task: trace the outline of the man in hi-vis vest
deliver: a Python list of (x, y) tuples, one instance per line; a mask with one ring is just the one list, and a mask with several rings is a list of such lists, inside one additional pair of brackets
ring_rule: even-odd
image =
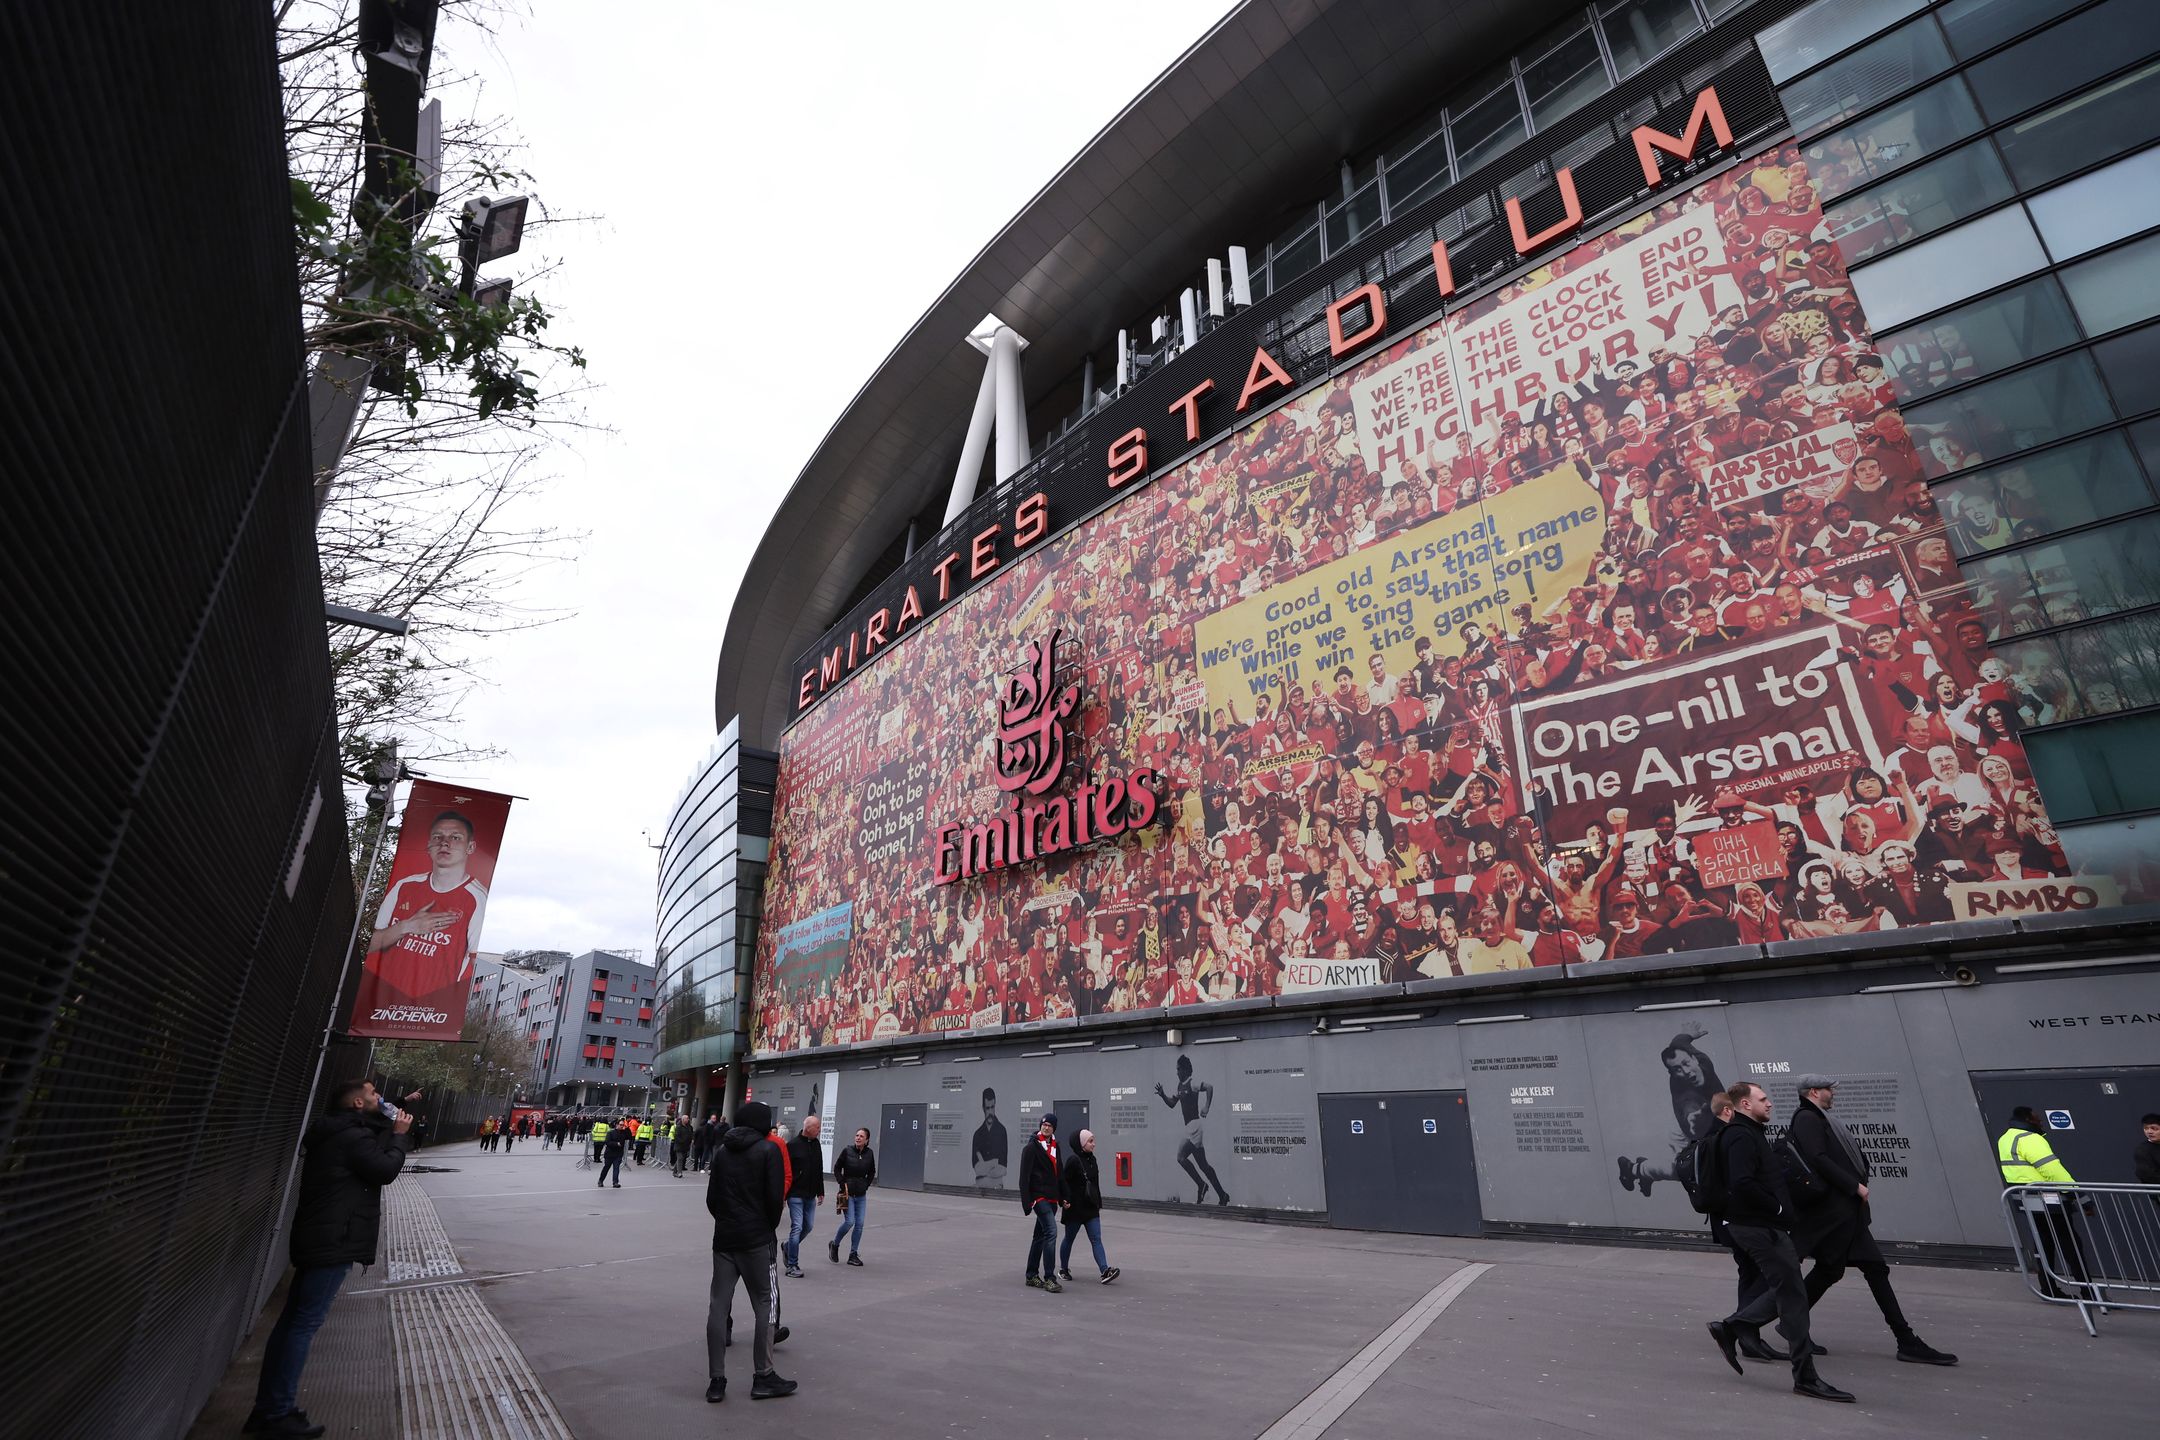
[[(2017, 1106), (2012, 1113), (2012, 1125), (1997, 1139), (1998, 1159), (2004, 1186), (2076, 1185), (2073, 1176), (2056, 1156), (2040, 1116), (2029, 1106)], [(2083, 1283), (2087, 1276), (2074, 1227), (2073, 1208), (2076, 1199), (2054, 1191), (2029, 1192), (2025, 1201), (2025, 1214), (2049, 1267), (2038, 1280), (2043, 1293), (2054, 1297), (2062, 1294), (2048, 1273)]]

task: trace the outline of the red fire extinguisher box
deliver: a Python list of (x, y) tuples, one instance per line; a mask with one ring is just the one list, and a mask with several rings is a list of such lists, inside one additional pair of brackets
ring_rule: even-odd
[(1130, 1152), (1117, 1152), (1115, 1156), (1115, 1185), (1129, 1188), (1133, 1183), (1132, 1156)]

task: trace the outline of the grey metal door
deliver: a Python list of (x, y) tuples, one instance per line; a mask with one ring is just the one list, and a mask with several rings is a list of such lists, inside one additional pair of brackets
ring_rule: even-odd
[(2051, 1150), (2078, 1181), (2092, 1183), (2137, 1183), (2132, 1160), (2134, 1149), (2142, 1140), (2141, 1115), (2160, 1111), (2160, 1067), (2111, 1069), (1975, 1072), (1970, 1075), (1986, 1126), (1991, 1157), (1996, 1139), (2009, 1127), (2011, 1109), (2026, 1104), (2041, 1112)]
[(1482, 1232), (1482, 1213), (1465, 1097), (1462, 1091), (1432, 1091), (1390, 1096), (1390, 1130), (1394, 1149), (1397, 1192), (1408, 1223), (1386, 1227), (1427, 1234), (1476, 1235)]
[(1320, 1096), (1324, 1179), (1331, 1225), (1340, 1228), (1431, 1234), (1480, 1234), (1482, 1219), (1467, 1111), (1461, 1091), (1423, 1091)]
[(1069, 1148), (1077, 1148), (1077, 1136), (1082, 1129), (1092, 1129), (1090, 1105), (1086, 1099), (1073, 1100), (1060, 1100), (1055, 1103), (1055, 1112), (1058, 1118), (1059, 1140), (1062, 1156)]
[(1388, 1115), (1377, 1095), (1324, 1095), (1319, 1096), (1324, 1183), (1330, 1224), (1337, 1228), (1367, 1230), (1394, 1229), (1395, 1156), (1386, 1127)]
[(920, 1190), (923, 1185), (927, 1130), (927, 1104), (887, 1104), (882, 1107), (881, 1139), (877, 1151), (878, 1183), (881, 1187)]

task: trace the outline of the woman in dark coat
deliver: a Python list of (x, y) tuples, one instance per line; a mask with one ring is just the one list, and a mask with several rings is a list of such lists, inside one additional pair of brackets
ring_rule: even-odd
[(1098, 1163), (1094, 1150), (1095, 1138), (1092, 1131), (1083, 1129), (1078, 1132), (1063, 1165), (1064, 1202), (1062, 1212), (1064, 1231), (1059, 1260), (1061, 1278), (1066, 1281), (1074, 1280), (1069, 1268), (1070, 1255), (1077, 1237), (1084, 1230), (1088, 1235), (1103, 1284), (1111, 1283), (1122, 1272), (1108, 1264), (1101, 1236), (1100, 1218), (1102, 1198)]

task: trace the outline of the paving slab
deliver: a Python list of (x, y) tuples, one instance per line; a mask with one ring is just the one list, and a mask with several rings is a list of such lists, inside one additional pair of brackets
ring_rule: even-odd
[[(749, 1402), (747, 1344), (730, 1351), (727, 1404), (705, 1405), (703, 1332), (711, 1248), (702, 1177), (631, 1168), (621, 1189), (598, 1190), (571, 1150), (482, 1154), (468, 1144), (429, 1150), (424, 1184), (471, 1283), (532, 1364), (577, 1437), (852, 1434), (895, 1437), (1094, 1437), (1250, 1440), (1274, 1426), (1467, 1263), (1487, 1264), (1325, 1431), (1331, 1437), (1473, 1433), (1481, 1437), (1899, 1435), (1920, 1440), (2061, 1433), (2096, 1440), (2151, 1434), (2160, 1406), (2160, 1316), (2115, 1313), (2089, 1341), (2071, 1312), (2039, 1304), (2009, 1273), (1898, 1266), (1895, 1284), (1921, 1334), (1966, 1360), (1948, 1371), (1899, 1363), (1861, 1277), (1854, 1272), (1822, 1303), (1823, 1372), (1862, 1398), (1837, 1408), (1793, 1396), (1782, 1366), (1730, 1375), (1701, 1328), (1731, 1304), (1732, 1265), (1719, 1254), (1513, 1241), (1394, 1236), (1246, 1222), (1211, 1214), (1108, 1212), (1105, 1236), (1122, 1279), (1046, 1295), (1021, 1283), (1029, 1226), (1015, 1201), (875, 1190), (861, 1270), (827, 1260), (834, 1215), (824, 1210), (804, 1253), (805, 1279), (783, 1281), (782, 1312), (793, 1333), (776, 1362), (803, 1390), (783, 1401)], [(736, 1299), (737, 1333), (747, 1339), (747, 1297)]]

